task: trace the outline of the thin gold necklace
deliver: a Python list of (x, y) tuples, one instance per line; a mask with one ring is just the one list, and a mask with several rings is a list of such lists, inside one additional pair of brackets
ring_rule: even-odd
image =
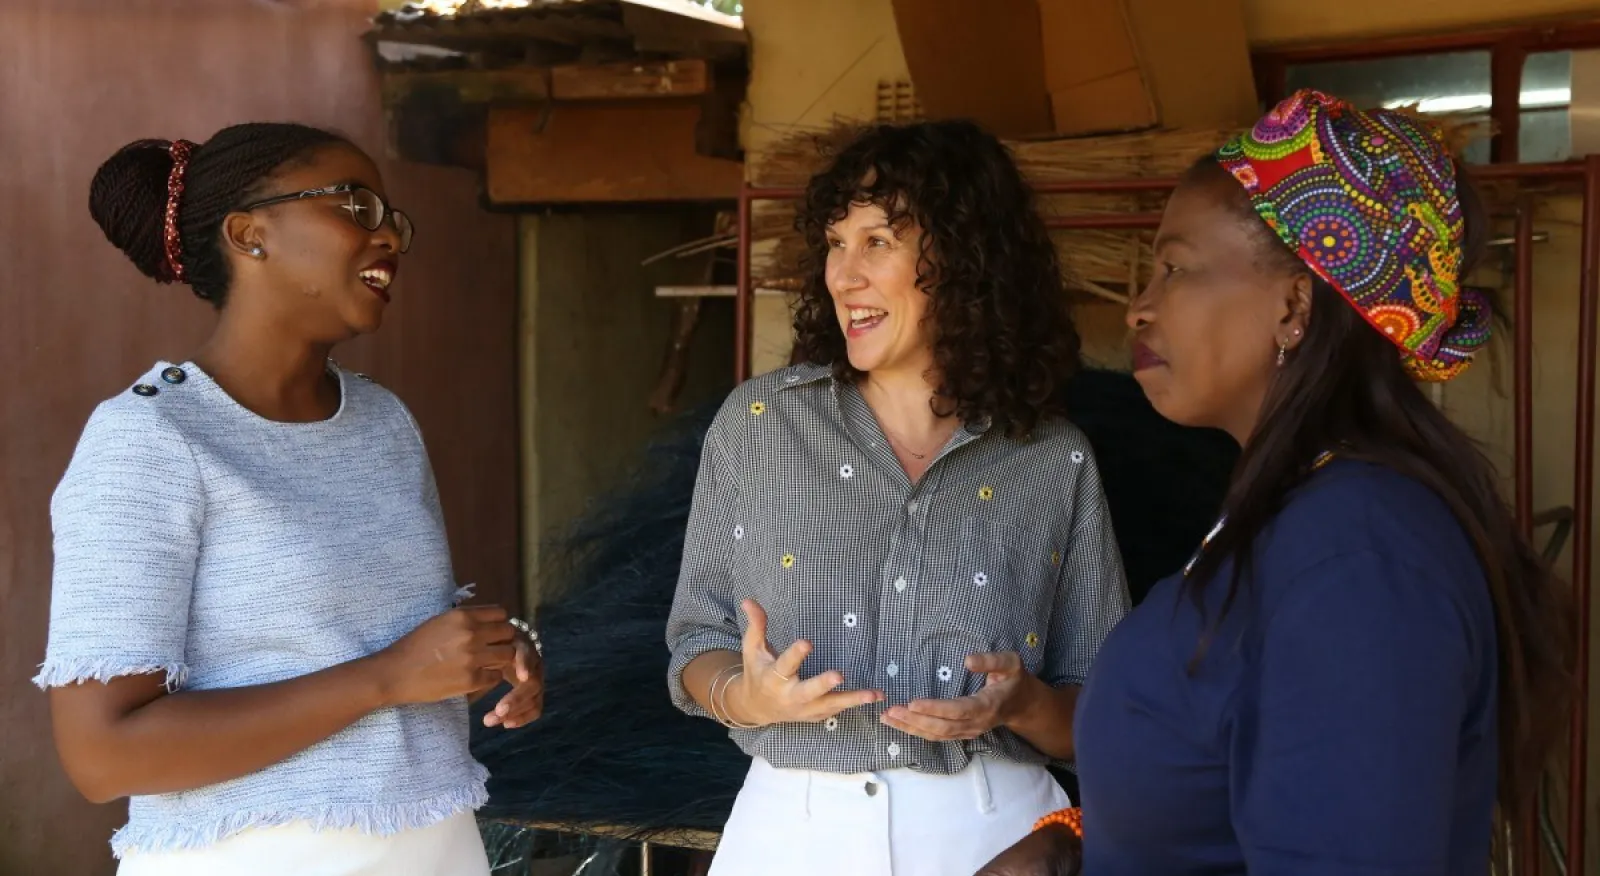
[(884, 433), (886, 438), (890, 441), (891, 445), (904, 451), (918, 460), (925, 460), (931, 451), (920, 453), (910, 447), (900, 440), (895, 439), (885, 428)]

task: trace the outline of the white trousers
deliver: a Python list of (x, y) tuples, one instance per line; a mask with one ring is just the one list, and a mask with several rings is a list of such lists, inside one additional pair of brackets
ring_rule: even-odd
[(736, 800), (711, 867), (712, 876), (971, 876), (993, 857), (1027, 834), (1040, 816), (1071, 805), (1066, 794), (1044, 768), (984, 757), (976, 759), (962, 772), (952, 776), (928, 775), (905, 769), (850, 775), (776, 768), (760, 758), (756, 759)]
[(463, 812), (431, 826), (382, 837), (353, 830), (315, 831), (303, 821), (279, 827), (246, 830), (203, 849), (129, 854), (122, 860), (117, 876), (489, 876), (486, 853), (472, 812)]

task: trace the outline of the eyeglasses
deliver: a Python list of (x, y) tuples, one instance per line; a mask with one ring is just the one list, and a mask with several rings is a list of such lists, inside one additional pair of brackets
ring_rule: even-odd
[(243, 213), (263, 207), (296, 200), (346, 194), (348, 201), (343, 206), (358, 225), (368, 231), (375, 231), (380, 228), (386, 218), (391, 218), (392, 224), (399, 236), (399, 250), (402, 254), (408, 251), (412, 241), (414, 230), (411, 220), (405, 213), (392, 208), (376, 193), (364, 187), (353, 184), (342, 184), (273, 197), (251, 203), (240, 208)]

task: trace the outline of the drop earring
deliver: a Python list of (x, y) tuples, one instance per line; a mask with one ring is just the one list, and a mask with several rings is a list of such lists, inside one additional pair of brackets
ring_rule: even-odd
[(1280, 341), (1276, 359), (1276, 364), (1279, 368), (1283, 367), (1286, 361), (1286, 353), (1288, 345), (1286, 341)]

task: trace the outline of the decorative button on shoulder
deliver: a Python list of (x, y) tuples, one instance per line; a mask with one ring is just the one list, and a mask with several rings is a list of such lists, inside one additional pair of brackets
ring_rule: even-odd
[(181, 368), (176, 366), (172, 366), (165, 369), (161, 372), (161, 377), (163, 381), (169, 384), (175, 385), (183, 383), (187, 378), (187, 373)]
[(132, 387), (132, 392), (137, 395), (144, 397), (153, 397), (159, 394), (159, 389), (153, 385), (147, 384), (139, 384)]

